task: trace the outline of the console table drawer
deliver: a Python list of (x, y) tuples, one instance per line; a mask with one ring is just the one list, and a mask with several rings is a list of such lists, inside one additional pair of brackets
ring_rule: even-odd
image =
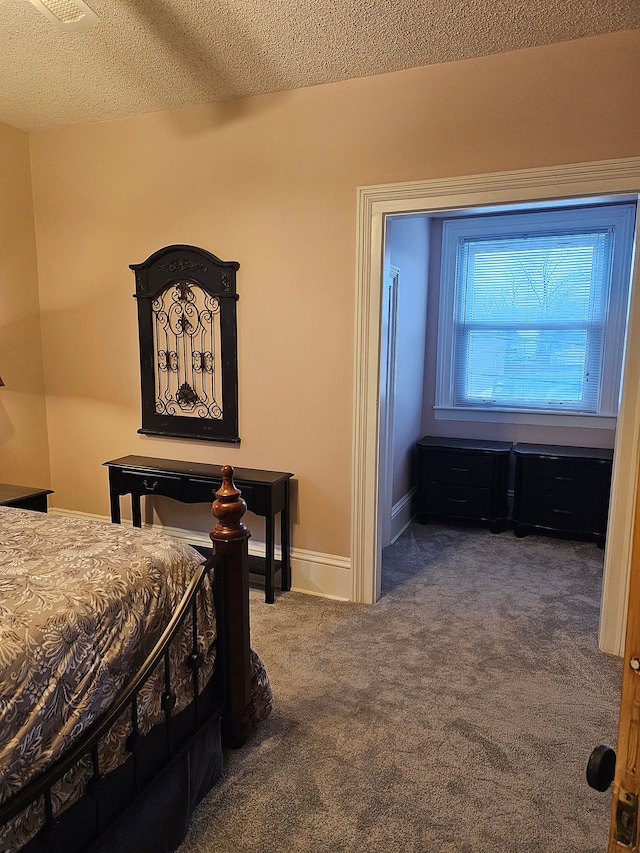
[(493, 458), (485, 455), (478, 455), (442, 452), (438, 453), (431, 452), (428, 457), (426, 470), (428, 482), (456, 484), (467, 486), (484, 486), (492, 481), (494, 462)]
[(156, 494), (181, 500), (182, 496), (182, 482), (180, 476), (173, 477), (169, 475), (152, 472), (145, 472), (122, 470), (119, 484), (122, 490), (143, 494)]
[[(221, 486), (222, 481), (193, 478), (188, 478), (188, 487), (185, 493), (184, 501), (192, 503), (201, 502), (213, 502), (216, 498), (216, 493)], [(240, 488), (241, 494), (251, 511), (253, 504), (254, 491), (251, 485), (242, 484)]]

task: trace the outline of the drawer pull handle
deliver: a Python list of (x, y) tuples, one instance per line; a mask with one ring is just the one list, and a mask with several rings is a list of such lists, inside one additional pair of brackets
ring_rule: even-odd
[(466, 473), (470, 470), (468, 468), (460, 467), (451, 467), (452, 472), (453, 471)]
[(464, 504), (468, 503), (468, 499), (462, 499), (448, 498), (449, 502)]
[(562, 514), (569, 515), (573, 514), (571, 510), (561, 509), (552, 509), (552, 512), (558, 514)]
[(152, 485), (149, 485), (147, 479), (143, 479), (143, 485), (147, 491), (153, 491), (157, 488), (158, 484), (158, 481), (156, 480), (153, 481)]
[(567, 476), (558, 475), (554, 475), (554, 479), (558, 481), (560, 481), (573, 482), (575, 478)]

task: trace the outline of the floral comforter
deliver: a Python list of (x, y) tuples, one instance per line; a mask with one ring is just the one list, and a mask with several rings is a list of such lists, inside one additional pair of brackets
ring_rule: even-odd
[[(202, 558), (193, 548), (160, 534), (96, 521), (65, 518), (0, 506), (0, 802), (46, 768), (100, 715), (155, 644)], [(177, 695), (176, 713), (192, 699), (192, 673), (185, 663), (190, 650), (191, 634), (188, 621), (182, 638), (172, 649), (172, 688)], [(201, 687), (212, 671), (214, 661), (215, 619), (209, 586), (205, 584), (199, 599), (199, 643), (205, 655)], [(16, 850), (36, 831), (42, 819), (36, 806), (0, 831), (0, 850)], [(141, 693), (138, 704), (142, 732), (161, 719), (162, 672)], [(128, 719), (122, 719), (114, 732), (105, 738), (101, 754), (101, 772), (107, 772), (127, 758), (122, 744), (128, 732)], [(71, 797), (71, 783), (58, 785), (53, 802), (58, 807)]]

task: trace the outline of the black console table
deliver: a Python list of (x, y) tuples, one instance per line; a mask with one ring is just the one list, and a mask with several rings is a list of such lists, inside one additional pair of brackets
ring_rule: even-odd
[[(186, 503), (214, 502), (216, 492), (222, 483), (221, 466), (130, 455), (103, 463), (109, 468), (110, 501), (112, 522), (121, 523), (120, 496), (130, 493), (132, 502), (132, 520), (134, 526), (141, 527), (140, 495), (161, 495)], [(274, 603), (274, 582), (276, 570), (274, 532), (276, 515), (280, 512), (281, 530), (281, 590), (288, 591), (291, 586), (290, 543), (290, 485), (291, 473), (239, 468), (234, 468), (234, 481), (240, 490), (249, 510), (254, 514), (265, 517), (265, 557), (264, 561), (265, 599), (267, 603)]]

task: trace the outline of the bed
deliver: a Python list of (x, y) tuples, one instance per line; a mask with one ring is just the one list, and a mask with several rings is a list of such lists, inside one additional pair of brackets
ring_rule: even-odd
[(90, 520), (65, 518), (0, 506), (0, 850), (30, 853), (65, 851), (173, 851), (184, 837), (192, 809), (222, 773), (223, 745), (239, 747), (247, 740), (254, 722), (270, 712), (270, 685), (259, 657), (250, 649), (247, 550), (248, 532), (240, 520), (246, 508), (227, 466), (213, 508), (217, 523), (212, 533), (214, 555), (207, 561), (191, 547), (159, 534)]

